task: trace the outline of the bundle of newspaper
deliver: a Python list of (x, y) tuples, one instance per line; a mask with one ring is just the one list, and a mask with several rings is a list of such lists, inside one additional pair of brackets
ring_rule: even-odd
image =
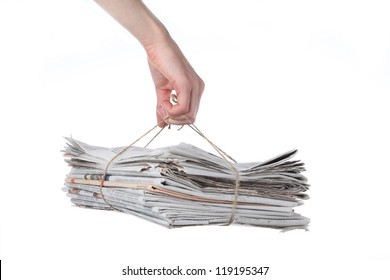
[(125, 148), (121, 147), (113, 149), (88, 145), (72, 138), (67, 138), (67, 144), (63, 151), (65, 160), (72, 168), (66, 178), (64, 190), (76, 206), (106, 210), (118, 210), (122, 212), (132, 214), (168, 227), (221, 224), (227, 224), (232, 215), (232, 205), (235, 204), (234, 223), (284, 229), (299, 228), (306, 228), (310, 220), (294, 212), (293, 208), (302, 204), (302, 200), (309, 198), (304, 192), (308, 190), (307, 179), (300, 173), (304, 170), (304, 164), (298, 160), (290, 160), (297, 150), (287, 152), (264, 162), (233, 163), (239, 174), (240, 185), (237, 196), (235, 196), (235, 176), (226, 160), (189, 144), (182, 143), (178, 145), (155, 149), (132, 147), (121, 154), (109, 165), (103, 182), (102, 178), (108, 162)]

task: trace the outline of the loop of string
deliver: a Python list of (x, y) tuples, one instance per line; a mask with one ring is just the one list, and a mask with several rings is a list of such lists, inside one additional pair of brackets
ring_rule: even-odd
[(219, 154), (228, 164), (236, 177), (234, 191), (234, 195), (231, 213), (230, 218), (226, 226), (231, 225), (234, 221), (235, 216), (236, 212), (237, 202), (239, 189), (240, 187), (240, 178), (238, 169), (236, 168), (232, 162), (237, 163), (235, 160), (221, 149), (210, 140), (193, 124), (192, 124), (187, 125), (191, 128), (209, 143)]
[[(113, 205), (108, 202), (104, 195), (102, 190), (104, 185), (104, 182), (106, 178), (108, 171), (109, 167), (113, 161), (125, 152), (141, 139), (147, 135), (157, 127), (158, 127), (160, 123), (164, 122), (169, 118), (166, 118), (166, 119), (159, 123), (154, 126), (149, 130), (142, 135), (136, 140), (123, 149), (123, 150), (113, 157), (107, 164), (105, 168), (101, 179), (99, 188), (99, 192), (104, 202), (113, 209), (122, 212), (119, 208), (114, 207)], [(162, 127), (144, 147), (146, 148), (162, 131), (165, 127)]]
[[(233, 172), (235, 176), (235, 181), (234, 194), (231, 213), (229, 220), (225, 226), (231, 225), (234, 221), (236, 213), (237, 203), (240, 185), (240, 178), (238, 169), (234, 165), (233, 163), (237, 163), (235, 160), (221, 149), (210, 140), (193, 124), (187, 124), (192, 129), (209, 143), (228, 164), (230, 168)], [(100, 181), (99, 192), (103, 200), (108, 206), (117, 211), (122, 212), (122, 210), (114, 206), (108, 202), (103, 193), (104, 182), (106, 178), (108, 171), (109, 167), (113, 161), (125, 152), (141, 139), (147, 135), (162, 123), (167, 121), (170, 117), (167, 117), (142, 135), (136, 140), (126, 147), (120, 152), (113, 157), (107, 164), (104, 170), (102, 177)], [(144, 147), (146, 148), (163, 130), (165, 126), (160, 129)], [(189, 118), (185, 117), (187, 120)]]

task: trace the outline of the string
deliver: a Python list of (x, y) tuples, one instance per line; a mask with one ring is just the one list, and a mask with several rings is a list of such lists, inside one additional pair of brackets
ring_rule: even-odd
[[(226, 226), (231, 225), (234, 221), (236, 213), (237, 203), (240, 185), (240, 179), (239, 172), (232, 162), (237, 163), (235, 160), (220, 148), (209, 139), (193, 124), (187, 124), (192, 129), (199, 135), (207, 141), (229, 165), (235, 176), (234, 196), (230, 218), (226, 225)], [(106, 178), (108, 171), (109, 167), (113, 161), (125, 152), (141, 139), (147, 135), (162, 123), (167, 121), (170, 118), (168, 117), (163, 120), (150, 129), (112, 158), (107, 164), (100, 182), (99, 192), (104, 202), (114, 210), (122, 212), (122, 210), (113, 206), (113, 205), (108, 202), (103, 193), (104, 182)], [(165, 127), (164, 125), (153, 137), (145, 146), (145, 148), (160, 134)], [(186, 115), (185, 118), (189, 121)]]
[(227, 226), (231, 225), (234, 221), (236, 212), (238, 195), (240, 186), (240, 178), (238, 169), (237, 169), (231, 161), (235, 163), (237, 163), (235, 160), (221, 149), (205, 136), (194, 124), (187, 125), (191, 128), (196, 132), (210, 144), (219, 154), (229, 165), (235, 176), (236, 177), (234, 191), (234, 196), (231, 213), (230, 218), (227, 224), (225, 225)]
[[(136, 140), (123, 149), (123, 150), (113, 157), (107, 164), (103, 173), (100, 183), (99, 192), (104, 202), (113, 209), (122, 212), (122, 210), (113, 206), (113, 205), (108, 202), (103, 193), (103, 190), (104, 182), (106, 178), (108, 171), (109, 167), (113, 161), (125, 152), (141, 139), (147, 135), (162, 123), (168, 121), (168, 116), (167, 118), (158, 123), (142, 135)], [(146, 145), (145, 148), (160, 134), (165, 127), (164, 125), (157, 133)]]

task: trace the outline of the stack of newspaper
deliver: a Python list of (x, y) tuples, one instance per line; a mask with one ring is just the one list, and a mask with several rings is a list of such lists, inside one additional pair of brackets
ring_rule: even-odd
[(233, 223), (284, 229), (306, 228), (310, 220), (294, 212), (294, 207), (301, 205), (303, 199), (308, 199), (306, 192), (309, 187), (307, 180), (301, 173), (304, 169), (304, 164), (298, 160), (291, 160), (297, 150), (287, 152), (264, 162), (232, 163), (239, 174), (239, 184), (238, 195), (235, 196), (236, 176), (232, 171), (231, 165), (224, 159), (189, 144), (182, 143), (178, 145), (155, 149), (132, 147), (119, 155), (108, 167), (106, 175), (103, 179), (108, 162), (125, 148), (107, 148), (88, 145), (72, 138), (67, 138), (67, 144), (63, 151), (65, 160), (71, 167), (71, 171), (66, 177), (64, 190), (76, 206), (105, 210), (118, 210), (122, 212), (132, 214), (168, 227), (175, 227), (199, 225), (227, 224), (232, 216), (232, 205), (235, 205)]

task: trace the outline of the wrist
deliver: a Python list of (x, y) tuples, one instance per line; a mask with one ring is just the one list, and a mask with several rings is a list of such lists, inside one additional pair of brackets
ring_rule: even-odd
[(173, 40), (170, 35), (168, 31), (162, 24), (158, 22), (151, 25), (148, 29), (148, 31), (146, 35), (139, 39), (139, 40), (141, 44), (145, 50), (148, 55), (148, 56), (153, 54), (154, 53), (159, 49), (163, 48), (163, 47), (171, 45)]

